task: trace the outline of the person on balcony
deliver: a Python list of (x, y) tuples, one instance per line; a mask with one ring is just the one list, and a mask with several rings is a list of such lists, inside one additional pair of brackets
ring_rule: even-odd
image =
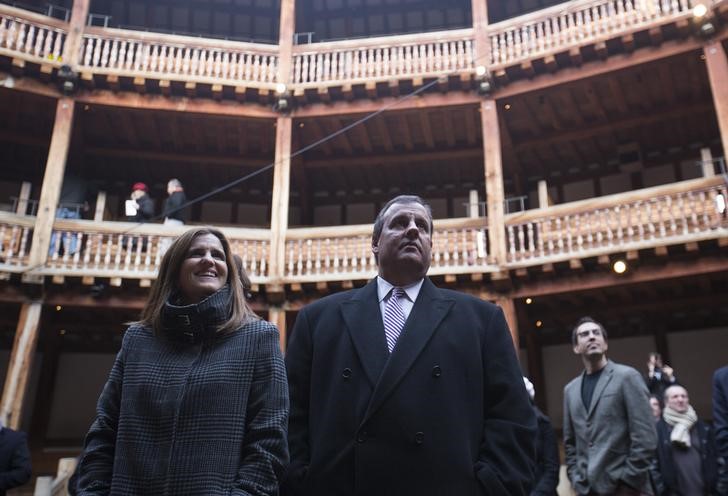
[(648, 356), (648, 361), (647, 363), (648, 371), (645, 377), (649, 392), (655, 395), (659, 398), (664, 398), (664, 392), (670, 385), (678, 384), (677, 379), (672, 368), (663, 362), (660, 353), (654, 352), (650, 352)]
[(288, 391), (277, 329), (271, 324), (256, 317), (245, 300), (239, 275), (228, 241), (220, 231), (208, 227), (186, 231), (170, 247), (164, 257), (140, 320), (129, 327), (97, 406), (97, 415), (88, 433), (79, 463), (77, 493), (82, 496), (101, 494), (218, 496), (239, 495), (277, 495), (279, 477), (288, 461), (286, 433), (288, 417)]
[(183, 208), (181, 207), (187, 203), (187, 199), (181, 182), (177, 179), (172, 179), (168, 182), (167, 189), (168, 197), (164, 202), (163, 208), (164, 222), (165, 225), (171, 225), (180, 226), (186, 223), (188, 216), (188, 207)]
[(430, 207), (418, 196), (397, 196), (384, 206), (373, 225), (372, 250), (378, 264), (378, 276), (364, 287), (328, 296), (304, 308), (296, 319), (286, 357), (291, 399), (289, 434), (291, 463), (282, 487), (282, 495), (310, 496), (367, 495), (387, 496), (486, 495), (529, 495), (534, 475), (536, 420), (526, 392), (510, 333), (502, 309), (476, 297), (436, 287), (426, 276), (431, 260), (433, 222)]
[[(58, 207), (56, 211), (56, 219), (82, 219), (82, 213), (89, 211), (88, 194), (88, 185), (85, 180), (73, 174), (67, 174), (64, 179), (60, 194)], [(78, 237), (77, 233), (71, 232), (59, 232), (54, 230), (51, 235), (51, 240), (49, 250), (49, 258), (56, 254), (61, 254), (74, 255), (78, 250)]]
[(148, 193), (148, 188), (146, 184), (142, 182), (138, 182), (133, 185), (129, 200), (126, 201), (125, 209), (126, 213), (127, 221), (132, 222), (146, 222), (152, 219), (155, 213), (154, 202)]

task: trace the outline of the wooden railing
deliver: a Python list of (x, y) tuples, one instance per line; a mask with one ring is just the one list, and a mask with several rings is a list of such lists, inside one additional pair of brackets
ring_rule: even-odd
[(719, 194), (728, 200), (728, 188), (723, 177), (698, 179), (621, 194), (580, 201), (506, 216), (508, 267), (533, 265), (672, 244), (693, 242), (728, 235), (728, 214), (719, 212), (716, 198)]
[(35, 221), (35, 217), (26, 216), (3, 212), (0, 212), (0, 270), (4, 272), (20, 272), (26, 268), (30, 249), (30, 244)]
[(54, 65), (60, 65), (62, 61), (62, 54), (66, 36), (67, 24), (56, 19), (6, 5), (0, 4), (0, 54), (16, 57), (33, 62)]
[(159, 79), (235, 85), (250, 85), (275, 89), (278, 60), (278, 46), (238, 42), (106, 28), (88, 27), (84, 35), (81, 60), (83, 68), (99, 74), (113, 74), (134, 77), (151, 77)]
[[(493, 70), (583, 45), (596, 43), (638, 31), (690, 18), (692, 6), (699, 0), (576, 0), (489, 25), (490, 53), (478, 54), (475, 49), (473, 28), (446, 31), (318, 43), (294, 46), (289, 90), (413, 78), (435, 77), (455, 73), (474, 73), (477, 65), (487, 65)], [(82, 38), (81, 68), (92, 73), (274, 89), (277, 84), (278, 46), (88, 26)], [(0, 4), (0, 53), (36, 61), (59, 63), (68, 24), (52, 18)]]
[(77, 458), (61, 458), (58, 462), (58, 469), (55, 477), (47, 476), (42, 476), (37, 478), (33, 496), (67, 496), (69, 493), (68, 486), (69, 480), (74, 472), (77, 464)]
[(474, 70), (473, 29), (464, 29), (443, 32), (373, 38), (294, 46), (292, 82), (299, 87), (315, 87), (328, 85), (405, 78), (435, 76), (456, 72), (470, 72)]
[[(358, 225), (320, 228), (308, 228), (290, 229), (287, 234), (286, 253), (285, 280), (292, 282), (313, 282), (317, 281), (366, 279), (375, 275), (377, 271), (375, 259), (371, 249), (372, 225)], [(483, 218), (435, 220), (431, 266), (429, 274), (434, 275), (478, 272), (497, 270), (488, 252), (487, 229)]]
[(564, 51), (572, 47), (605, 40), (664, 23), (691, 16), (691, 10), (695, 0), (578, 0), (555, 6), (489, 26), (491, 51), (489, 63), (495, 67), (507, 65), (552, 53)]

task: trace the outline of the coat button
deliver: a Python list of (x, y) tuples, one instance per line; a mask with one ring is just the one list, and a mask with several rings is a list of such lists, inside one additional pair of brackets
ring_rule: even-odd
[(350, 379), (352, 375), (352, 370), (349, 368), (345, 368), (342, 373), (342, 377), (346, 380)]
[(594, 444), (593, 442), (589, 442), (588, 445), (589, 448), (591, 448), (595, 445)]
[(362, 443), (364, 443), (367, 439), (367, 432), (365, 431), (361, 431), (357, 436), (357, 442), (361, 444)]
[(422, 432), (416, 432), (414, 438), (415, 443), (419, 445), (423, 444), (424, 440), (424, 433)]
[(441, 366), (437, 365), (433, 367), (432, 372), (432, 376), (436, 378), (439, 378), (442, 374)]

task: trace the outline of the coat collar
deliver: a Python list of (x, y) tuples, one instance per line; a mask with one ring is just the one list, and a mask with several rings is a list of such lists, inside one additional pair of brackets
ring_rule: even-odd
[[(587, 418), (591, 416), (595, 410), (601, 396), (608, 383), (611, 381), (614, 371), (614, 364), (609, 359), (597, 382), (587, 414)], [(582, 383), (580, 381), (579, 394), (581, 398), (581, 387)], [(582, 375), (582, 382), (586, 373), (585, 371)]]
[[(369, 301), (360, 303), (360, 307), (375, 308), (366, 319), (357, 321), (353, 319), (354, 315), (350, 314), (346, 320), (360, 356), (370, 378), (374, 378), (375, 387), (362, 423), (366, 421), (381, 405), (403, 378), (432, 337), (454, 303), (453, 299), (443, 297), (441, 293), (428, 278), (425, 278), (417, 299), (393, 351), (389, 357), (387, 352), (382, 320), (376, 296), (376, 283), (371, 283), (360, 292), (361, 296)], [(364, 338), (362, 328), (373, 330), (374, 325), (366, 323), (372, 321), (372, 315), (376, 315), (377, 336)], [(368, 356), (363, 352), (367, 350), (373, 351), (373, 356)], [(342, 311), (347, 315), (347, 310), (342, 307)], [(379, 349), (384, 353), (379, 353)]]

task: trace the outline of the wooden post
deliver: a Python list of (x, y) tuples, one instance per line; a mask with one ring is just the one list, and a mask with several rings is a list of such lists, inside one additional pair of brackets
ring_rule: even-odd
[[(48, 154), (38, 208), (37, 217), (33, 233), (32, 244), (29, 256), (29, 265), (31, 269), (44, 265), (47, 259), (50, 243), (51, 233), (62, 186), (68, 150), (71, 138), (74, 110), (74, 101), (70, 98), (64, 97), (59, 99), (56, 110), (55, 121)], [(24, 281), (33, 283), (33, 278), (28, 274), (24, 274)]]
[(470, 218), (475, 218), (479, 217), (479, 198), (478, 191), (474, 189), (469, 191), (469, 202), (468, 209)]
[(516, 352), (518, 354), (520, 344), (519, 341), (518, 320), (514, 300), (507, 297), (500, 297), (495, 301), (502, 309), (509, 327)]
[(5, 425), (13, 429), (19, 429), (28, 380), (32, 367), (38, 336), (38, 332), (42, 306), (40, 300), (30, 303), (24, 303), (21, 309), (2, 397), (0, 401), (0, 417)]
[(547, 182), (544, 180), (540, 180), (538, 183), (538, 200), (540, 209), (546, 208), (550, 205), (548, 190)]
[(280, 342), (280, 346), (283, 353), (286, 351), (287, 329), (286, 314), (285, 310), (279, 307), (270, 307), (269, 310), (269, 321), (274, 324), (278, 328), (279, 332)]
[(471, 0), (471, 8), (472, 12), (475, 41), (475, 62), (476, 66), (488, 66), (490, 63), (490, 41), (488, 33), (488, 24), (489, 26), (487, 0)]
[(506, 244), (504, 220), (504, 192), (500, 135), (496, 103), (494, 99), (488, 98), (481, 103), (481, 113), (484, 150), (488, 232), (491, 244), (490, 251), (499, 265), (504, 265), (506, 261)]
[(706, 45), (703, 50), (705, 55), (708, 74), (712, 92), (715, 109), (718, 122), (723, 150), (728, 150), (728, 61), (724, 48), (719, 40)]
[(291, 79), (293, 38), (295, 30), (295, 0), (281, 0), (279, 34), (279, 61), (277, 78), (277, 82), (288, 85)]
[(274, 291), (282, 291), (282, 280), (284, 276), (285, 262), (285, 243), (288, 224), (288, 214), (290, 187), (290, 171), (291, 161), (290, 157), (292, 132), (292, 118), (285, 116), (277, 118), (276, 131), (276, 141), (275, 162), (273, 182), (271, 220), (271, 241), (269, 271), (271, 279), (271, 288), (275, 288)]
[(97, 195), (96, 205), (95, 206), (94, 221), (103, 221), (104, 214), (105, 210), (107, 196), (105, 191), (99, 191)]
[(715, 174), (712, 155), (711, 151), (709, 147), (703, 147), (701, 151), (702, 173), (703, 177), (714, 177)]
[(79, 64), (81, 55), (81, 50), (83, 39), (83, 34), (90, 7), (90, 0), (74, 0), (69, 23), (69, 28), (63, 52), (63, 63), (69, 65), (73, 70)]
[(25, 181), (21, 183), (21, 188), (16, 207), (16, 213), (20, 215), (26, 215), (27, 213), (28, 202), (29, 200), (32, 186), (30, 182)]

